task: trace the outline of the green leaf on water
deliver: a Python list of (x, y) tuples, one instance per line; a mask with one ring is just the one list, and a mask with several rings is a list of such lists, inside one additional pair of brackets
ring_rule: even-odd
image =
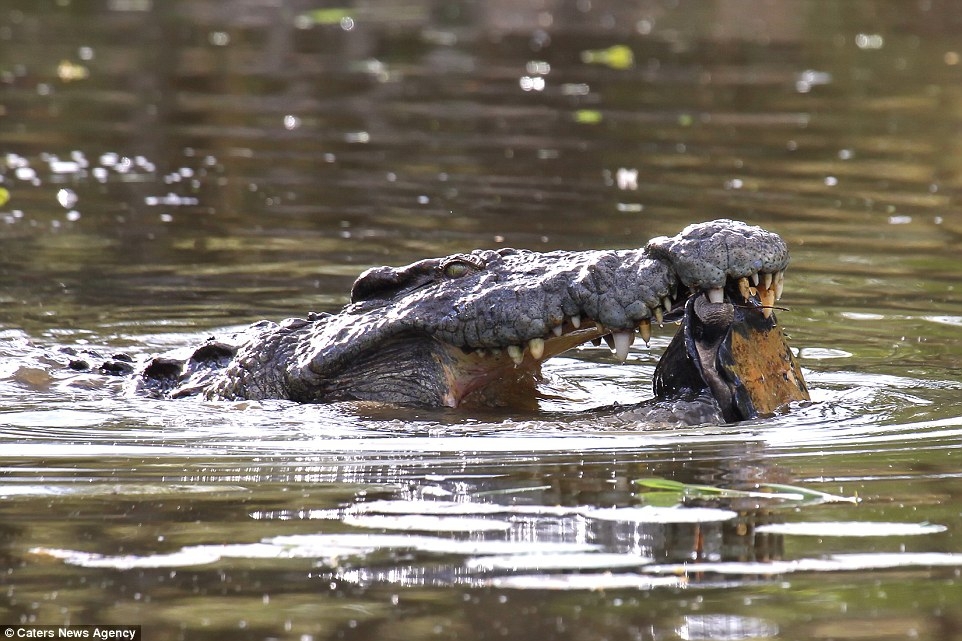
[(581, 52), (581, 61), (587, 64), (599, 64), (607, 66), (614, 69), (622, 70), (631, 69), (634, 65), (634, 59), (633, 52), (627, 45), (614, 45), (608, 48), (597, 50), (586, 50)]
[(856, 496), (846, 496), (836, 495), (806, 488), (790, 485), (769, 483), (764, 485), (764, 488), (776, 493), (792, 493), (802, 495), (807, 502), (842, 502), (857, 503), (861, 500)]
[(641, 478), (633, 481), (634, 484), (639, 485), (651, 491), (644, 492), (643, 498), (652, 504), (661, 506), (682, 504), (686, 499), (714, 500), (725, 498), (746, 498), (779, 500), (784, 504), (792, 506), (833, 502), (858, 502), (858, 497), (846, 497), (786, 484), (766, 484), (752, 490), (742, 490), (695, 484), (689, 484), (662, 478)]
[(309, 24), (324, 25), (331, 25), (340, 24), (343, 19), (351, 18), (351, 12), (346, 8), (326, 8), (324, 9), (316, 9), (300, 14), (296, 20), (299, 25)]
[(0, 207), (4, 206), (5, 204), (9, 202), (10, 198), (10, 192), (6, 188), (0, 187)]
[(600, 111), (591, 109), (582, 109), (575, 112), (574, 118), (576, 122), (584, 124), (598, 124), (603, 120), (603, 116)]

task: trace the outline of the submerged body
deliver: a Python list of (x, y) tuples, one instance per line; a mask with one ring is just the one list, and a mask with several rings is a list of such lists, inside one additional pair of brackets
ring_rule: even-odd
[(352, 302), (338, 314), (314, 314), (277, 323), (263, 321), (229, 340), (210, 340), (185, 359), (166, 357), (153, 358), (138, 378), (141, 388), (155, 395), (174, 397), (196, 394), (225, 399), (286, 399), (303, 402), (365, 400), (433, 406), (518, 404), (532, 390), (543, 360), (588, 341), (606, 340), (623, 360), (638, 333), (647, 343), (652, 324), (675, 318), (683, 320), (679, 336), (660, 361), (654, 389), (659, 400), (708, 394), (716, 401), (725, 420), (738, 420), (774, 411), (779, 405), (808, 398), (803, 380), (771, 312), (789, 260), (786, 244), (776, 234), (735, 221), (720, 220), (690, 226), (674, 237), (655, 238), (640, 250), (539, 253), (515, 249), (487, 250), (421, 261), (402, 268), (377, 267), (362, 274), (352, 288)]

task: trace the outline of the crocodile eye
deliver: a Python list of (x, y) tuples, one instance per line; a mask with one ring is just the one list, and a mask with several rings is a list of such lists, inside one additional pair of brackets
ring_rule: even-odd
[(467, 263), (458, 261), (459, 262), (452, 262), (445, 265), (443, 269), (445, 276), (453, 279), (460, 278), (470, 272), (473, 267)]
[(457, 279), (465, 276), (473, 272), (482, 270), (484, 266), (476, 261), (463, 257), (458, 258), (452, 258), (444, 262), (441, 266), (441, 270), (445, 277), (452, 279)]

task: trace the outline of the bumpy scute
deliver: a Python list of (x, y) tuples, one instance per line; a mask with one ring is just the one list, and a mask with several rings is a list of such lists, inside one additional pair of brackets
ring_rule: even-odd
[(653, 257), (669, 261), (672, 265), (680, 280), (693, 289), (710, 289), (724, 286), (727, 278), (741, 278), (760, 272), (774, 273), (784, 270), (789, 261), (789, 252), (786, 244), (778, 235), (756, 226), (751, 226), (739, 221), (721, 219), (714, 221), (688, 226), (679, 234), (673, 237), (661, 237), (653, 239), (646, 245), (646, 251)]

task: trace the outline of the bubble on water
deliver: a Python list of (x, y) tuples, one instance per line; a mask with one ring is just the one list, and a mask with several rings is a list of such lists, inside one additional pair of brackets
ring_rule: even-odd
[(8, 153), (5, 157), (6, 164), (9, 168), (14, 169), (21, 167), (25, 167), (29, 165), (28, 161), (25, 158), (14, 153)]
[(546, 85), (545, 79), (540, 76), (522, 76), (519, 81), (519, 84), (522, 90), (528, 92), (534, 91), (539, 92), (544, 90)]
[(301, 119), (296, 116), (292, 115), (285, 115), (283, 119), (283, 124), (286, 130), (293, 130), (298, 128), (301, 123)]
[(221, 31), (213, 31), (208, 36), (209, 43), (215, 46), (227, 46), (230, 42), (230, 37), (228, 33)]
[(20, 166), (15, 169), (14, 175), (19, 179), (25, 181), (31, 181), (37, 178), (36, 171), (32, 168), (28, 166)]
[(51, 172), (55, 174), (77, 173), (80, 169), (80, 165), (74, 161), (52, 160), (49, 164)]
[(618, 189), (623, 190), (638, 190), (638, 180), (639, 170), (632, 168), (626, 168), (622, 167), (617, 170), (615, 175), (615, 179)]
[(350, 132), (345, 134), (344, 138), (346, 142), (351, 143), (368, 143), (370, 140), (370, 134), (365, 131), (360, 131), (356, 132)]
[(196, 205), (200, 202), (197, 198), (185, 196), (180, 196), (171, 192), (164, 196), (149, 196), (145, 197), (144, 201), (147, 206), (185, 206)]
[(97, 181), (102, 183), (106, 181), (108, 177), (108, 173), (106, 169), (102, 167), (95, 167), (91, 172), (93, 176)]
[(76, 222), (81, 218), (81, 214), (76, 210), (72, 210), (66, 213), (66, 219), (71, 222)]
[(863, 50), (872, 49), (881, 49), (884, 45), (884, 39), (882, 35), (878, 34), (872, 34), (858, 33), (855, 38), (855, 43), (858, 48)]
[(70, 209), (78, 202), (78, 197), (74, 191), (70, 189), (64, 188), (57, 191), (57, 200), (60, 205), (66, 209)]
[(105, 167), (111, 167), (115, 165), (120, 158), (118, 154), (112, 152), (108, 152), (101, 155), (99, 159), (99, 164)]

